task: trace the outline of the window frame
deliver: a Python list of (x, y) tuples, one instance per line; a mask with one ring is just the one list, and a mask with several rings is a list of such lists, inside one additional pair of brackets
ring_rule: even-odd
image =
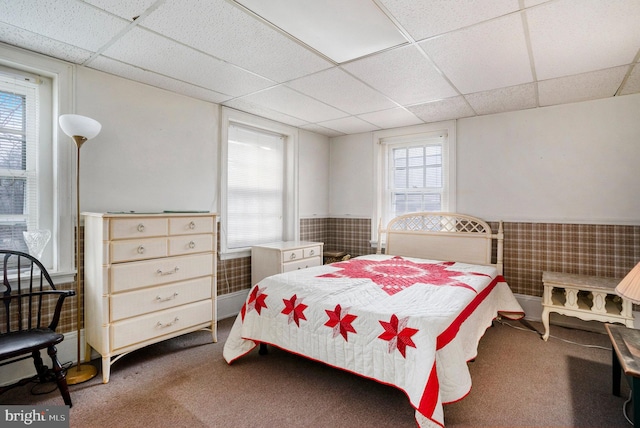
[(445, 135), (442, 145), (443, 187), (442, 211), (456, 212), (456, 120), (448, 121), (373, 132), (374, 172), (374, 207), (372, 215), (371, 240), (371, 246), (378, 246), (379, 230), (385, 228), (390, 220), (389, 216), (388, 179), (389, 170), (388, 155), (394, 144), (401, 144), (408, 143), (413, 140), (425, 140), (432, 139), (440, 135)]
[(74, 206), (75, 194), (73, 179), (75, 175), (75, 145), (59, 128), (57, 118), (62, 114), (74, 112), (74, 77), (75, 65), (0, 43), (0, 65), (32, 74), (45, 77), (51, 80), (51, 111), (39, 117), (39, 139), (37, 143), (38, 161), (38, 176), (39, 210), (38, 227), (51, 230), (52, 236), (43, 256), (43, 262), (56, 284), (73, 282), (76, 271), (75, 262), (75, 210)]
[(298, 132), (297, 128), (227, 107), (221, 105), (220, 138), (220, 174), (219, 178), (220, 186), (220, 260), (251, 256), (251, 247), (229, 249), (227, 243), (227, 226), (228, 222), (227, 205), (228, 138), (228, 126), (232, 123), (283, 135), (285, 138), (284, 145), (285, 160), (284, 164), (285, 170), (283, 236), (283, 240), (299, 240), (298, 178)]

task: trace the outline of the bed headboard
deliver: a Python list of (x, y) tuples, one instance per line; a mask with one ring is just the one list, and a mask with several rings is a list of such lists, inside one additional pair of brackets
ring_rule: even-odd
[[(489, 225), (481, 219), (467, 215), (455, 213), (437, 212), (417, 212), (399, 216), (391, 220), (385, 229), (379, 229), (379, 241), (377, 253), (381, 252), (380, 242), (383, 234), (386, 234), (386, 254), (446, 261), (455, 261), (476, 264), (496, 266), (500, 275), (503, 273), (503, 227), (500, 221), (498, 233), (493, 234)], [(497, 250), (496, 263), (492, 263), (492, 245), (494, 238), (497, 242)]]

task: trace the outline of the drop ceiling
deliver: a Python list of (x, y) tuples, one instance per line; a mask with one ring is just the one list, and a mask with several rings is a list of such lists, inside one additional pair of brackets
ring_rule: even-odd
[(164, 89), (241, 110), (331, 137), (403, 126), (640, 93), (640, 0), (224, 0), (0, 0), (0, 42)]

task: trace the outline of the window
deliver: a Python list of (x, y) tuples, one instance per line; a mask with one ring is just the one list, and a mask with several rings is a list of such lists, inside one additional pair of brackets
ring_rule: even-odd
[(384, 228), (391, 219), (399, 215), (419, 211), (455, 211), (455, 122), (381, 131), (374, 133), (376, 186), (376, 206), (373, 218), (379, 222), (372, 229), (372, 242), (377, 242), (377, 226)]
[(47, 57), (9, 46), (0, 44), (0, 246), (27, 251), (22, 234), (23, 230), (44, 229), (51, 231), (51, 238), (44, 250), (41, 260), (57, 284), (73, 281), (74, 269), (74, 238), (75, 210), (73, 204), (73, 189), (75, 145), (58, 127), (57, 118), (60, 114), (72, 112), (73, 89), (72, 80), (73, 65)]
[(38, 112), (37, 80), (26, 77), (23, 80), (0, 72), (0, 248), (28, 251), (23, 238), (23, 231), (37, 228), (38, 222), (36, 151)]
[(222, 161), (221, 236), (221, 258), (250, 256), (250, 247), (257, 244), (297, 239), (299, 234), (297, 203), (296, 162), (296, 148), (297, 132), (294, 128), (223, 107), (222, 134)]

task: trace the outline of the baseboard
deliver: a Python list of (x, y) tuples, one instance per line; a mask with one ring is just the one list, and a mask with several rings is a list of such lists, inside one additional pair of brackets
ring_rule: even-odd
[(222, 295), (217, 297), (217, 320), (226, 319), (224, 318), (234, 317), (238, 314), (248, 295), (250, 289), (247, 289), (236, 292)]

